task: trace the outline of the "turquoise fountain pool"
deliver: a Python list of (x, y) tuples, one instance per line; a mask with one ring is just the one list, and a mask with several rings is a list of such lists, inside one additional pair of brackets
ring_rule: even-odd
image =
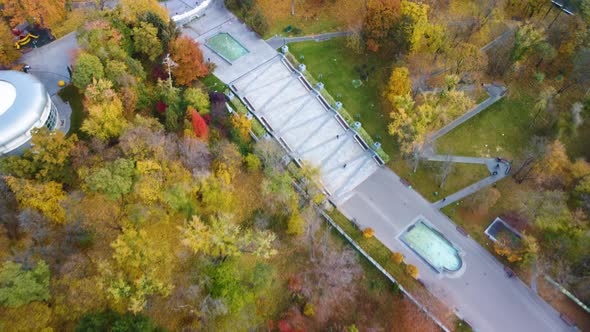
[(432, 267), (439, 272), (453, 272), (459, 270), (462, 265), (462, 261), (459, 255), (459, 251), (440, 233), (426, 224), (423, 220), (419, 220), (414, 225), (410, 226), (406, 232), (400, 237), (402, 241)]
[(210, 48), (216, 53), (228, 61), (232, 62), (236, 60), (242, 56), (248, 53), (248, 50), (229, 34), (222, 32), (212, 37), (207, 40), (206, 45)]

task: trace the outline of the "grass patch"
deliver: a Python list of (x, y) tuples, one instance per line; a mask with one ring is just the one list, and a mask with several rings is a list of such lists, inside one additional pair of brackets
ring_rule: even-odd
[(213, 74), (210, 74), (206, 76), (200, 79), (200, 80), (207, 88), (207, 89), (211, 91), (222, 92), (226, 89), (226, 84), (224, 83), (218, 78)]
[[(469, 164), (455, 163), (451, 173), (448, 177), (444, 186), (440, 189), (439, 182), (439, 176), (442, 165), (443, 167), (443, 162), (427, 161), (421, 161), (418, 168), (415, 173), (406, 162), (399, 162), (394, 165), (393, 169), (399, 176), (408, 180), (414, 189), (420, 193), (423, 197), (432, 202), (437, 201), (470, 185), (491, 175), (485, 165)], [(434, 194), (437, 191), (438, 195)]]
[[(343, 102), (343, 106), (352, 118), (346, 121), (358, 121), (362, 123), (362, 127), (377, 141), (381, 142), (384, 153), (390, 155), (397, 153), (393, 140), (387, 132), (387, 123), (381, 91), (381, 87), (385, 85), (388, 77), (391, 59), (384, 59), (375, 54), (358, 55), (346, 48), (346, 38), (335, 38), (327, 41), (295, 43), (289, 45), (290, 51), (296, 60), (306, 64), (308, 70), (314, 74), (315, 80), (325, 83), (325, 90), (330, 92), (333, 99)], [(368, 79), (359, 87), (354, 87), (352, 82), (361, 78), (357, 68), (363, 73), (368, 72)], [(372, 144), (373, 139), (369, 138), (367, 143)]]
[(534, 94), (521, 91), (517, 91), (497, 102), (473, 118), (437, 140), (436, 144), (438, 154), (451, 154), (467, 156), (492, 157), (500, 156), (509, 159), (513, 159), (521, 153), (535, 132), (535, 128), (531, 124), (533, 115), (531, 111), (535, 102)]
[(269, 26), (268, 32), (266, 33), (265, 38), (276, 34), (285, 35), (295, 35), (295, 33), (288, 34), (284, 31), (287, 26), (293, 27), (294, 32), (298, 32), (297, 35), (305, 35), (336, 31), (347, 30), (349, 26), (359, 23), (363, 16), (361, 14), (364, 10), (364, 2), (356, 0), (340, 0), (336, 2), (330, 1), (295, 1), (295, 15), (291, 16), (291, 0), (256, 0), (256, 8), (264, 15)]
[(72, 85), (68, 85), (59, 91), (58, 94), (64, 102), (68, 102), (72, 109), (72, 113), (70, 119), (70, 128), (67, 134), (69, 135), (76, 134), (80, 137), (85, 135), (80, 130), (84, 119), (86, 116), (83, 106), (83, 95), (79, 92), (77, 88)]

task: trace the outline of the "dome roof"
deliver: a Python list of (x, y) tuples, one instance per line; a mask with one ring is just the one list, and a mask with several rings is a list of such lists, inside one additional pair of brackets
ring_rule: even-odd
[(37, 78), (32, 75), (16, 71), (4, 70), (0, 70), (0, 152), (16, 140), (21, 140), (23, 135), (29, 135), (27, 134), (33, 127), (41, 127), (44, 123), (44, 112), (47, 105), (49, 97), (44, 86)]

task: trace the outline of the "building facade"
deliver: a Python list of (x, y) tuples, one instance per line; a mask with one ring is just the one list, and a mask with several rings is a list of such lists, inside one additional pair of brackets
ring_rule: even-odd
[(36, 128), (40, 128), (44, 126), (51, 130), (55, 129), (59, 120), (59, 116), (56, 108), (53, 104), (49, 95), (45, 87), (37, 78), (32, 75), (17, 71), (5, 70), (0, 70), (0, 156), (7, 154), (22, 147), (30, 141), (31, 137), (31, 131)]

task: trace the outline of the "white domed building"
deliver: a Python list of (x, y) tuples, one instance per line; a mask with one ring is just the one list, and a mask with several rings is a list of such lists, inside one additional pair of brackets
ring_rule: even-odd
[(8, 153), (21, 147), (30, 141), (31, 137), (31, 129), (40, 128), (44, 126), (51, 130), (55, 129), (58, 122), (59, 115), (44, 85), (34, 76), (23, 72), (7, 70), (0, 70), (0, 156)]

